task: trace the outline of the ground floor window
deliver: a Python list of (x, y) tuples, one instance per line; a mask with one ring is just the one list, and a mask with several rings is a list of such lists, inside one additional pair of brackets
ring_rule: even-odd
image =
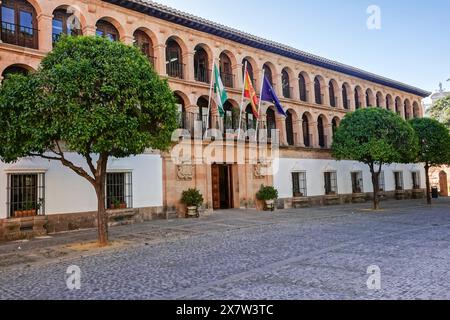
[(117, 209), (132, 208), (132, 177), (131, 172), (111, 172), (107, 173), (106, 184), (106, 204), (108, 209)]
[(419, 189), (421, 188), (420, 183), (420, 172), (416, 171), (411, 172), (412, 178), (413, 189)]
[(325, 187), (324, 185), (326, 195), (333, 195), (337, 194), (337, 173), (334, 171), (330, 172), (326, 172), (324, 173), (324, 177)]
[(379, 180), (379, 191), (385, 191), (385, 182), (384, 171), (381, 171), (378, 178)]
[(45, 173), (15, 173), (13, 174), (8, 174), (7, 181), (7, 197), (8, 201), (7, 205), (8, 211), (8, 217), (18, 218), (45, 214), (45, 208), (44, 204), (45, 198)]
[(362, 193), (363, 191), (363, 179), (362, 172), (360, 171), (356, 172), (351, 172), (352, 190), (353, 193)]
[(307, 195), (306, 174), (306, 172), (292, 172), (293, 193), (293, 197), (306, 197)]
[(403, 178), (403, 172), (401, 171), (396, 171), (398, 172), (394, 172), (394, 178), (395, 186), (395, 190), (402, 190), (404, 189)]

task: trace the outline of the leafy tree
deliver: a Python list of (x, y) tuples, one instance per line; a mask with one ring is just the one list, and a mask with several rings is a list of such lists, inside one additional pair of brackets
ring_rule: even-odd
[(441, 123), (436, 120), (428, 118), (423, 118), (419, 119), (409, 120), (418, 137), (419, 145), (419, 150), (417, 156), (417, 162), (424, 163), (426, 178), (427, 203), (431, 204), (430, 182), (429, 175), (429, 171), (430, 167), (439, 166), (450, 163), (450, 137), (449, 130)]
[[(13, 162), (24, 156), (32, 156), (58, 161), (91, 183), (95, 190), (98, 201), (98, 239), (101, 246), (107, 245), (108, 238), (107, 217), (105, 205), (105, 184), (108, 158), (113, 157), (120, 158), (142, 153), (147, 148), (159, 149), (163, 150), (169, 146), (172, 131), (177, 127), (177, 112), (174, 96), (166, 81), (161, 80), (154, 71), (148, 60), (137, 48), (117, 42), (112, 42), (104, 38), (79, 36), (62, 38), (48, 56), (44, 58), (38, 71), (27, 76), (15, 74), (5, 81), (0, 90), (0, 159), (6, 162)], [(80, 165), (71, 161), (68, 153), (75, 153), (82, 156), (84, 163)]]
[(444, 124), (449, 130), (450, 128), (450, 96), (449, 96), (442, 98), (437, 101), (432, 105), (428, 111), (427, 111), (431, 118), (435, 119)]
[(382, 165), (394, 163), (407, 163), (413, 160), (417, 151), (417, 138), (411, 126), (405, 121), (393, 112), (384, 109), (376, 108), (365, 108), (346, 115), (335, 133), (332, 146), (332, 155), (339, 160), (355, 160), (367, 164), (370, 168), (374, 193), (373, 204), (375, 210), (379, 209), (379, 176), (381, 172)]

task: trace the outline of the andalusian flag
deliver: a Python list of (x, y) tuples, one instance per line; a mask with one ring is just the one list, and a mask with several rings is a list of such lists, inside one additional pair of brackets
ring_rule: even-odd
[(224, 110), (224, 105), (225, 103), (228, 99), (227, 93), (221, 79), (219, 70), (215, 64), (214, 66), (214, 80), (215, 78), (214, 86), (214, 90), (216, 94), (216, 102), (218, 106), (218, 111), (220, 116), (223, 117), (225, 113)]
[(244, 85), (244, 97), (250, 101), (252, 108), (252, 112), (255, 118), (258, 119), (259, 117), (257, 106), (259, 102), (256, 92), (253, 87), (251, 79), (249, 74), (247, 70), (246, 70), (245, 74)]

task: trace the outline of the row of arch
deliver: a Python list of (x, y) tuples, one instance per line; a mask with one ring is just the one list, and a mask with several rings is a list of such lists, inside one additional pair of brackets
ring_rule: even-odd
[[(375, 93), (370, 89), (364, 90), (358, 85), (352, 89), (349, 83), (345, 81), (341, 86), (335, 79), (327, 80), (321, 75), (309, 75), (305, 70), (296, 75), (290, 67), (284, 67), (278, 76), (274, 63), (266, 62), (262, 67), (262, 71), (279, 95), (287, 99), (296, 99), (304, 102), (325, 105), (346, 110), (353, 110), (364, 107), (371, 106), (383, 107), (396, 112), (405, 118), (418, 117), (422, 116), (420, 104), (416, 101), (411, 103), (409, 99), (402, 101), (400, 97), (389, 94), (384, 95), (379, 91)], [(193, 54), (193, 61), (187, 61), (191, 59), (185, 42), (179, 36), (169, 36), (165, 42), (165, 57), (158, 57), (164, 60), (159, 69), (164, 65), (166, 70), (156, 70), (173, 78), (187, 79), (188, 70), (193, 73), (193, 80), (206, 83), (210, 82), (213, 53), (208, 45), (201, 43), (195, 46)], [(237, 66), (242, 64), (242, 73), (246, 66), (254, 85), (258, 86), (259, 71), (254, 68), (258, 65), (252, 57), (245, 57), (239, 62), (231, 51), (225, 50), (219, 55), (219, 66), (224, 86), (232, 88), (237, 87), (236, 77), (241, 78), (241, 74), (237, 74)], [(37, 26), (36, 9), (28, 0), (4, 0), (1, 6), (5, 13), (2, 18), (4, 24), (19, 24), (21, 28), (13, 28), (15, 33), (23, 27), (29, 28), (31, 36)], [(53, 11), (52, 26), (52, 40), (56, 42), (61, 34), (79, 35), (83, 33), (83, 25), (87, 22), (82, 14), (70, 6), (63, 5), (58, 7)], [(156, 62), (155, 45), (159, 45), (156, 35), (146, 27), (136, 28), (133, 34), (133, 41), (151, 61), (155, 66)], [(100, 36), (104, 36), (112, 41), (119, 41), (125, 37), (124, 27), (115, 19), (111, 17), (103, 17), (95, 22), (95, 33)], [(30, 13), (30, 17), (26, 19), (22, 17), (24, 12)], [(11, 34), (10, 40), (15, 37)]]
[[(274, 107), (271, 106), (261, 112), (262, 116), (260, 122), (257, 121), (252, 112), (251, 104), (248, 104), (242, 116), (241, 128), (244, 130), (254, 129), (258, 126), (259, 129), (266, 129), (269, 139), (272, 135), (272, 130), (277, 130), (280, 134), (280, 140), (282, 144), (290, 146), (297, 146), (323, 148), (329, 148), (331, 145), (331, 140), (341, 120), (339, 116), (333, 116), (330, 121), (326, 115), (322, 114), (315, 116), (309, 111), (305, 111), (300, 114), (295, 110), (290, 108), (286, 111), (287, 117), (278, 117)], [(222, 129), (225, 133), (230, 130), (235, 131), (239, 126), (239, 106), (238, 102), (232, 99), (227, 100), (224, 106), (225, 113), (223, 117), (219, 117), (216, 108), (211, 108), (208, 116), (208, 96), (202, 96), (198, 98), (195, 105), (188, 105), (189, 100), (184, 93), (177, 91), (175, 95), (177, 99), (177, 103), (180, 116), (180, 127), (193, 132), (195, 124), (195, 122), (201, 122), (204, 131), (208, 128)]]

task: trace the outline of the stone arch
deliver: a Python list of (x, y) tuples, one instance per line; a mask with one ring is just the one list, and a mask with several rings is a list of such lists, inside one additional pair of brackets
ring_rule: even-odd
[(413, 118), (420, 118), (422, 114), (420, 106), (418, 102), (416, 100), (413, 104)]
[(373, 91), (369, 88), (367, 88), (365, 94), (365, 99), (366, 107), (374, 107), (375, 105), (375, 97)]
[(405, 99), (403, 106), (404, 106), (404, 116), (406, 120), (411, 119), (413, 115), (413, 112), (410, 100), (409, 99)]
[(346, 82), (344, 82), (342, 86), (342, 105), (344, 109), (349, 110), (351, 109), (351, 104), (352, 106), (351, 100), (352, 102), (351, 95), (352, 97), (351, 89), (350, 85)]
[(376, 101), (375, 103), (376, 107), (380, 108), (384, 108), (385, 106), (385, 101), (383, 97), (383, 95), (381, 91), (378, 91), (376, 95)]
[(298, 74), (299, 85), (299, 90), (300, 100), (306, 102), (310, 101), (311, 84), (311, 80), (308, 73), (304, 71), (303, 71)]
[(402, 116), (402, 111), (401, 113), (402, 105), (402, 100), (398, 95), (395, 99), (394, 104), (394, 112), (395, 112), (400, 116)]
[(219, 58), (219, 66), (221, 74), (221, 77), (225, 87), (235, 88), (235, 77), (236, 76), (233, 71), (235, 66), (237, 65), (237, 61), (236, 58), (233, 53), (227, 50), (225, 50), (220, 53)]
[(336, 80), (335, 79), (331, 79), (328, 84), (329, 88), (329, 96), (330, 106), (332, 107), (336, 107), (338, 106), (339, 96), (339, 86)]
[(269, 62), (265, 62), (263, 66), (264, 74), (267, 79), (271, 84), (273, 86), (274, 86), (276, 75), (276, 68), (273, 63)]
[(60, 20), (62, 29), (61, 33), (65, 34), (69, 34), (75, 36), (84, 34), (82, 31), (84, 26), (86, 26), (86, 20), (84, 16), (78, 6), (70, 5), (59, 5), (54, 8), (52, 12), (53, 16), (53, 29), (52, 31), (53, 41), (56, 41), (56, 35), (59, 32), (55, 32), (55, 19)]
[(165, 42), (166, 46), (165, 58), (166, 70), (167, 74), (171, 77), (183, 79), (185, 78), (185, 65), (184, 56), (187, 51), (187, 48), (185, 44), (179, 37), (175, 36), (169, 36)]
[(107, 26), (107, 24), (110, 24), (114, 28), (117, 33), (117, 39), (112, 39), (115, 41), (119, 41), (123, 38), (125, 34), (125, 30), (121, 23), (114, 18), (113, 18), (109, 16), (105, 16), (97, 20), (95, 25), (96, 27), (96, 34), (101, 35), (97, 32), (99, 32), (99, 26), (103, 24), (103, 25)]
[(286, 111), (287, 116), (285, 120), (286, 136), (286, 140), (288, 145), (293, 146), (297, 144), (298, 140), (298, 129), (297, 131), (298, 123), (298, 117), (297, 113), (294, 109), (290, 108)]
[(326, 86), (324, 78), (320, 75), (316, 75), (314, 79), (314, 85), (315, 103), (318, 104), (323, 105), (325, 102), (325, 88)]
[(326, 134), (328, 123), (327, 118), (324, 114), (320, 114), (317, 118), (317, 136), (318, 146), (321, 148), (327, 148), (327, 140), (328, 138)]
[(283, 98), (284, 97), (292, 100), (293, 96), (292, 79), (294, 78), (293, 73), (293, 71), (288, 67), (284, 67), (281, 73), (281, 84)]
[(312, 125), (313, 127), (314, 121), (312, 115), (308, 112), (304, 112), (301, 119), (302, 123), (302, 129), (303, 143), (305, 147), (312, 147), (313, 145), (313, 139), (314, 133), (313, 135), (314, 130), (312, 130)]
[(354, 90), (354, 97), (355, 105), (355, 109), (359, 109), (363, 107), (363, 103), (364, 99), (363, 92), (362, 88), (358, 85), (357, 85)]
[(387, 110), (389, 110), (393, 111), (395, 109), (394, 102), (393, 98), (391, 94), (387, 94), (385, 100), (385, 105)]
[(195, 80), (206, 83), (210, 83), (210, 75), (213, 56), (212, 50), (205, 44), (201, 43), (196, 45), (194, 49), (194, 54), (192, 62), (194, 66), (194, 76)]
[(257, 64), (255, 60), (252, 58), (248, 56), (246, 56), (242, 61), (242, 76), (244, 75), (246, 62), (247, 62), (247, 70), (251, 79), (253, 83), (253, 84), (255, 88), (257, 83), (256, 78)]
[(3, 79), (9, 74), (19, 73), (20, 74), (27, 74), (35, 71), (35, 69), (28, 65), (24, 64), (16, 63), (18, 64), (13, 64), (8, 66), (3, 69), (1, 75)]

